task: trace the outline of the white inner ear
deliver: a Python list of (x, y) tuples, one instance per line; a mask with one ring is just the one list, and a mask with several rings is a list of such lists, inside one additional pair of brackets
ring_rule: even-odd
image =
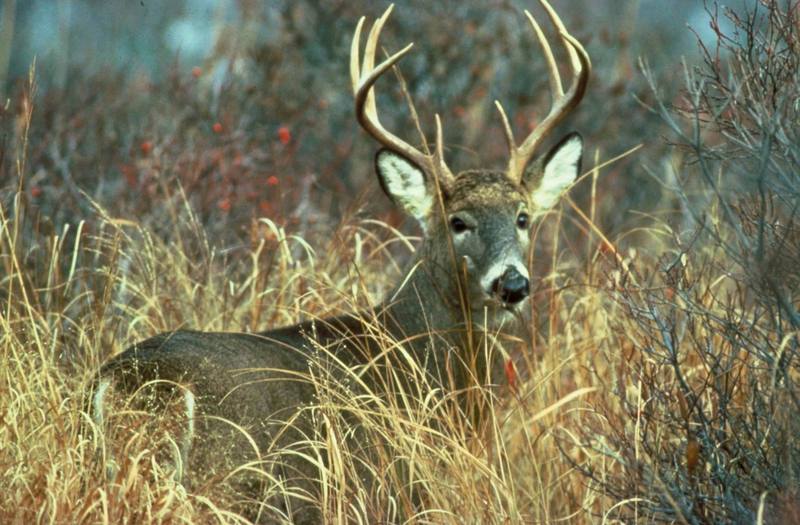
[(425, 227), (425, 219), (432, 208), (434, 201), (432, 193), (429, 189), (424, 174), (417, 167), (396, 154), (385, 150), (378, 156), (377, 163), (379, 174), (383, 181), (387, 192), (406, 212), (418, 220)]
[(582, 139), (576, 135), (561, 145), (544, 167), (544, 171), (539, 185), (533, 192), (531, 196), (533, 203), (542, 213), (554, 206), (560, 196), (572, 183), (578, 175), (578, 167), (582, 153)]

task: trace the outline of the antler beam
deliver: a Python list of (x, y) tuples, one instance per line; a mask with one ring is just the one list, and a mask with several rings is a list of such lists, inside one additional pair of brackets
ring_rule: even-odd
[(365, 18), (361, 18), (357, 25), (351, 46), (350, 65), (350, 73), (357, 118), (362, 127), (380, 143), (389, 149), (406, 157), (435, 178), (445, 187), (451, 187), (454, 177), (443, 158), (442, 128), (439, 116), (435, 115), (436, 127), (436, 145), (434, 153), (425, 153), (407, 143), (383, 127), (378, 116), (374, 85), (383, 74), (392, 67), (413, 47), (413, 42), (375, 66), (375, 57), (380, 33), (394, 6), (390, 5), (383, 15), (375, 21), (368, 35), (363, 61), (360, 61), (360, 38)]
[(559, 16), (546, 0), (539, 0), (559, 34), (562, 42), (568, 54), (573, 74), (572, 82), (568, 91), (564, 93), (559, 71), (550, 46), (539, 25), (529, 11), (524, 10), (541, 46), (549, 69), (549, 82), (553, 100), (550, 112), (534, 130), (529, 134), (521, 145), (517, 146), (507, 115), (499, 101), (494, 101), (501, 117), (510, 153), (510, 158), (507, 174), (512, 181), (519, 183), (522, 179), (524, 171), (544, 137), (576, 107), (584, 96), (591, 70), (590, 58), (583, 46), (572, 36), (567, 31)]

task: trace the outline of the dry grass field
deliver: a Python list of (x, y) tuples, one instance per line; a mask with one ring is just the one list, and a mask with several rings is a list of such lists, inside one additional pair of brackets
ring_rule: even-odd
[[(800, 225), (800, 8), (796, 1), (763, 0), (737, 11), (709, 11), (733, 27), (691, 61), (671, 63), (669, 74), (627, 55), (625, 43), (613, 36), (593, 37), (587, 46), (596, 64), (589, 95), (569, 125), (585, 134), (584, 174), (556, 209), (534, 226), (531, 260), (533, 287), (524, 338), (501, 345), (506, 365), (497, 386), (472, 392), (481, 417), (461, 411), (456, 394), (430, 386), (414, 362), (404, 371), (416, 386), (397, 397), (349, 395), (340, 378), (312, 374), (320, 403), (311, 408), (321, 430), (308, 438), (305, 459), (319, 467), (320, 492), (312, 495), (327, 523), (800, 523)], [(213, 64), (175, 66), (163, 79), (122, 81), (112, 75), (77, 77), (65, 92), (38, 92), (36, 66), (10, 89), (0, 125), (0, 523), (249, 523), (248, 502), (225, 487), (240, 469), (262, 476), (267, 497), (293, 489), (258, 465), (241, 465), (201, 486), (185, 487), (174, 480), (174, 413), (147, 413), (122, 400), (100, 428), (91, 416), (87, 397), (101, 364), (135, 342), (173, 328), (251, 332), (375, 306), (402, 277), (420, 234), (383, 200), (370, 163), (375, 147), (356, 128), (344, 79), (321, 93), (317, 79), (290, 73), (294, 49), (279, 57), (267, 46), (251, 56), (265, 77), (203, 84)], [(436, 67), (412, 61), (403, 74), (421, 113), (462, 96), (444, 115), (470, 162), (502, 159), (502, 135), (486, 94), (491, 78), (452, 79), (444, 95), (432, 99), (417, 77)], [(511, 103), (523, 117), (535, 115), (548, 104), (530, 88)], [(342, 42), (349, 40), (358, 12), (342, 7)], [(448, 69), (473, 60), (485, 65), (498, 55), (449, 56)], [(384, 474), (378, 484), (364, 485), (354, 473), (363, 466)], [(351, 446), (354, 427), (372, 445), (369, 456)], [(448, 47), (421, 27), (417, 46)], [(277, 510), (263, 507), (259, 517), (268, 524), (286, 521)], [(399, 91), (393, 99), (397, 122), (409, 111)], [(340, 45), (328, 60), (344, 71), (347, 55)], [(401, 16), (387, 45), (406, 42)], [(491, 130), (483, 140), (464, 131), (481, 125)], [(582, 41), (592, 34), (585, 21), (573, 32)], [(473, 27), (463, 39), (481, 42), (481, 29)], [(542, 68), (510, 57), (514, 69)], [(522, 89), (511, 81), (493, 91)], [(110, 460), (117, 465), (113, 480), (106, 474)], [(383, 10), (361, 6), (372, 17)]]

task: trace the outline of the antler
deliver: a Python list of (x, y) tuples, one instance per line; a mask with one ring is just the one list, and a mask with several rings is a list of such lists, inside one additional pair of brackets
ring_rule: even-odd
[(541, 45), (547, 62), (550, 75), (549, 82), (553, 100), (550, 112), (540, 124), (532, 131), (521, 145), (517, 147), (507, 115), (499, 101), (494, 101), (501, 117), (510, 152), (508, 175), (514, 182), (519, 183), (522, 179), (524, 170), (542, 139), (578, 105), (585, 93), (591, 69), (590, 59), (587, 52), (579, 42), (567, 32), (559, 16), (546, 0), (540, 0), (554, 26), (558, 30), (563, 44), (568, 53), (573, 74), (572, 84), (565, 95), (563, 89), (561, 79), (551, 48), (539, 25), (529, 11), (524, 11)]
[(413, 47), (411, 43), (376, 66), (374, 65), (379, 35), (394, 6), (390, 5), (381, 17), (375, 21), (369, 33), (364, 54), (363, 62), (359, 65), (360, 36), (365, 17), (360, 18), (356, 28), (351, 47), (350, 72), (357, 118), (362, 127), (385, 147), (409, 159), (438, 180), (445, 187), (451, 187), (454, 177), (443, 158), (442, 129), (438, 113), (435, 117), (436, 125), (436, 147), (434, 153), (425, 153), (412, 146), (384, 128), (378, 118), (374, 88), (375, 83), (381, 75), (393, 66)]

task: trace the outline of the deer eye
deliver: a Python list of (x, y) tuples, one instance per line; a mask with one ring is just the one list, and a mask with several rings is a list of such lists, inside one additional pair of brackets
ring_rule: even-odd
[(460, 218), (454, 215), (450, 220), (450, 226), (453, 232), (459, 234), (457, 233), (462, 233), (468, 230), (467, 224)]
[(517, 227), (521, 229), (527, 229), (527, 228), (529, 224), (529, 218), (528, 214), (524, 213), (520, 213), (516, 221)]

